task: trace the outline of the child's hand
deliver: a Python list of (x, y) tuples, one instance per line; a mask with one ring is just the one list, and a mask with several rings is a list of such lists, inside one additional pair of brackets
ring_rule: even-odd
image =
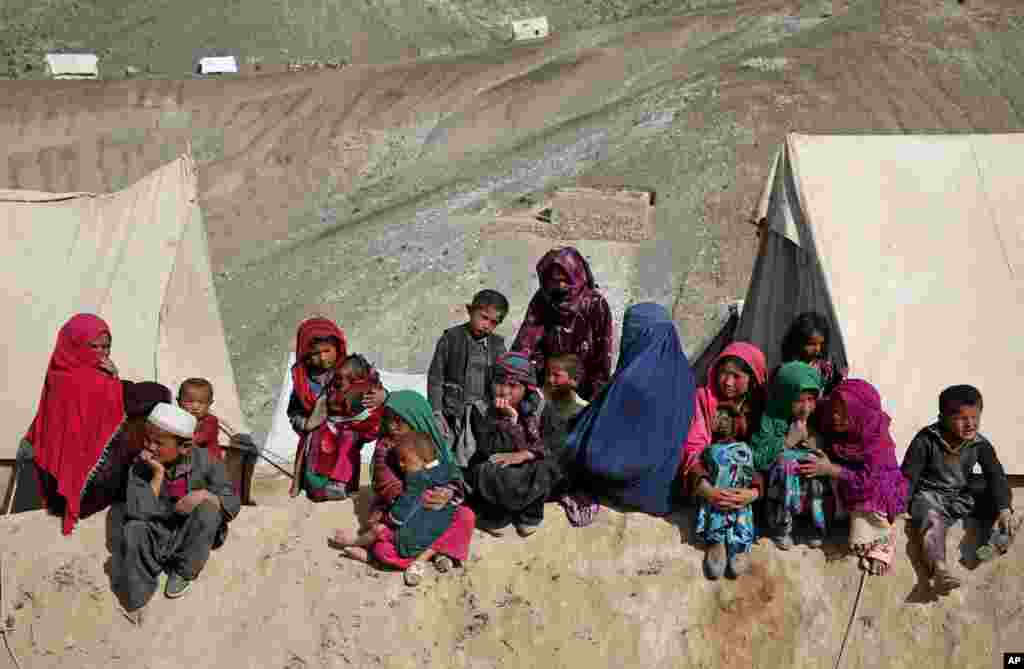
[(1002, 532), (1012, 537), (1016, 528), (1014, 527), (1013, 518), (1013, 514), (1011, 509), (1005, 509), (999, 513), (996, 522), (1001, 532)]
[(832, 464), (826, 454), (819, 450), (815, 450), (813, 454), (807, 456), (805, 461), (801, 461), (797, 466), (797, 470), (800, 475), (809, 478), (824, 476), (832, 477), (837, 475), (836, 466)]
[(799, 419), (792, 422), (790, 426), (789, 431), (785, 439), (785, 444), (786, 448), (793, 448), (808, 439), (809, 435), (806, 420)]
[(505, 398), (496, 398), (494, 404), (495, 408), (498, 412), (503, 414), (513, 422), (518, 422), (518, 413), (509, 400)]
[(143, 450), (139, 455), (139, 460), (148, 466), (154, 476), (164, 474), (165, 470), (163, 465), (151, 451)]
[(513, 465), (519, 465), (532, 459), (532, 454), (526, 450), (521, 452), (496, 454), (491, 456), (488, 461), (501, 467)]
[(383, 388), (376, 388), (363, 394), (363, 405), (370, 410), (374, 410), (385, 403), (387, 396), (387, 391)]

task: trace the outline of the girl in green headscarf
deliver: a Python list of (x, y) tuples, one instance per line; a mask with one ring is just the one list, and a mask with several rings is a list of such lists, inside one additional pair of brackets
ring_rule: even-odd
[(811, 545), (820, 545), (825, 529), (824, 503), (824, 485), (821, 480), (802, 478), (798, 470), (799, 462), (816, 451), (816, 438), (809, 424), (809, 419), (814, 410), (821, 391), (821, 376), (817, 369), (801, 361), (793, 361), (780, 366), (769, 389), (767, 405), (758, 430), (750, 440), (755, 469), (768, 473), (766, 504), (769, 524), (775, 531), (774, 539), (779, 548), (787, 550), (793, 546), (792, 533), (794, 515), (810, 512), (819, 536), (811, 541)]
[[(434, 443), (439, 464), (449, 468), (451, 482), (448, 486), (428, 489), (421, 500), (425, 508), (438, 509), (450, 503), (457, 506), (451, 525), (431, 547), (417, 559), (399, 556), (392, 543), (380, 542), (373, 544), (372, 553), (381, 563), (406, 571), (406, 582), (411, 585), (417, 584), (422, 576), (422, 563), (431, 558), (439, 572), (444, 572), (468, 558), (469, 545), (475, 525), (475, 516), (472, 510), (462, 504), (465, 496), (465, 489), (460, 469), (456, 464), (449, 445), (437, 425), (430, 404), (422, 394), (410, 390), (391, 392), (384, 404), (385, 411), (382, 423), (382, 436), (377, 442), (373, 458), (372, 470), (375, 499), (368, 522), (371, 527), (384, 521), (388, 510), (404, 491), (404, 475), (398, 463), (394, 447), (399, 436), (411, 432), (417, 432), (428, 435)], [(334, 536), (334, 543), (345, 548), (346, 556), (365, 561), (370, 556), (364, 548), (353, 544), (357, 536), (350, 531), (340, 530)]]

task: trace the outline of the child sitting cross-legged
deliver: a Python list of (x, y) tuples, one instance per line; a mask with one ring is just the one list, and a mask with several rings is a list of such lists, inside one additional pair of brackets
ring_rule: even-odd
[(435, 556), (436, 551), (431, 547), (451, 526), (456, 510), (456, 505), (448, 504), (437, 510), (428, 509), (423, 503), (423, 495), (428, 489), (448, 485), (451, 481), (451, 467), (439, 461), (436, 449), (430, 436), (419, 432), (409, 432), (397, 437), (395, 449), (399, 465), (404, 475), (404, 491), (387, 512), (386, 521), (372, 524), (369, 529), (355, 537), (340, 531), (334, 540), (340, 544), (348, 557), (365, 562), (369, 560), (368, 547), (386, 563), (394, 562), (387, 557), (414, 558), (405, 570), (404, 579), (407, 585), (417, 586), (423, 577), (423, 565)]
[[(698, 512), (696, 530), (708, 547), (704, 565), (707, 578), (714, 580), (720, 578), (728, 565), (732, 577), (737, 577), (748, 570), (748, 558), (754, 539), (754, 525), (752, 507), (748, 505), (732, 509), (718, 508), (713, 499), (702, 501)], [(698, 487), (711, 486), (722, 490), (753, 487), (755, 475), (751, 446), (736, 440), (736, 423), (741, 413), (733, 406), (720, 404), (711, 428), (712, 444), (701, 453), (707, 478)]]

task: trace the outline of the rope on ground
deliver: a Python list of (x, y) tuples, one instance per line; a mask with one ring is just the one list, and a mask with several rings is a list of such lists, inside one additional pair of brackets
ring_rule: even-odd
[(861, 571), (861, 576), (859, 585), (853, 608), (844, 636), (840, 650), (834, 665), (834, 669), (840, 668), (852, 627), (856, 618), (866, 580), (869, 574), (867, 571)]

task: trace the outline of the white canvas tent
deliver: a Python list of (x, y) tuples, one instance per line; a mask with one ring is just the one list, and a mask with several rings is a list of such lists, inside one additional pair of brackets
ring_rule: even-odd
[(204, 75), (213, 74), (238, 73), (237, 59), (233, 56), (207, 56), (199, 59), (198, 73)]
[(513, 39), (517, 41), (522, 41), (547, 38), (549, 34), (549, 24), (546, 16), (511, 21)]
[(98, 77), (98, 58), (95, 54), (83, 53), (52, 53), (46, 55), (47, 70), (54, 79), (94, 79)]
[[(112, 355), (122, 378), (135, 381), (156, 380), (176, 391), (181, 381), (193, 375), (208, 378), (215, 388), (215, 413), (235, 431), (247, 432), (224, 334), (209, 264), (206, 234), (198, 204), (195, 167), (190, 157), (182, 156), (122, 191), (106, 195), (0, 190), (0, 282), (6, 289), (0, 296), (0, 307), (9, 319), (3, 342), (8, 353), (6, 375), (0, 384), (0, 463), (11, 469), (19, 442), (32, 420), (58, 330), (69, 317), (78, 312), (98, 313), (110, 324), (113, 337)], [(0, 486), (8, 487), (4, 476)]]
[[(282, 383), (273, 415), (271, 428), (266, 440), (263, 453), (267, 458), (280, 464), (292, 463), (298, 446), (298, 437), (291, 426), (287, 414), (288, 403), (293, 389), (291, 371), (295, 361), (295, 355), (293, 351), (288, 355), (284, 368)], [(414, 390), (426, 396), (427, 388), (426, 376), (422, 374), (410, 374), (382, 371), (379, 372), (384, 387), (392, 392), (399, 390)], [(372, 457), (372, 447), (365, 447), (361, 454), (363, 461), (368, 462)]]
[[(792, 134), (779, 153), (756, 218), (761, 230), (760, 251), (734, 339), (753, 342), (765, 351), (770, 367), (778, 362), (782, 333), (797, 313), (813, 308), (827, 315), (834, 324), (834, 352), (849, 364), (852, 376), (867, 379), (879, 388), (892, 419), (900, 459), (917, 429), (936, 420), (938, 392), (950, 385), (969, 382), (984, 393), (983, 432), (994, 444), (1009, 475), (1024, 475), (1024, 447), (1020, 440), (1024, 418), (1016, 399), (1024, 368), (1024, 352), (1014, 331), (1024, 315), (1024, 186), (1024, 134), (920, 136), (817, 136)], [(706, 368), (706, 357), (696, 365)]]

